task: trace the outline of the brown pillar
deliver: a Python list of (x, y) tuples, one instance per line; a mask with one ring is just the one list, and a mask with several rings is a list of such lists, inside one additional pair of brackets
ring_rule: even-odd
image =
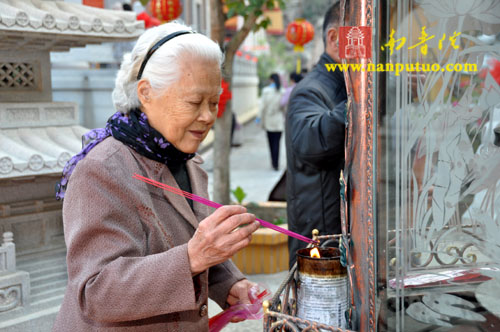
[[(353, 245), (351, 249), (352, 265), (354, 265), (353, 286), (355, 309), (355, 324), (360, 332), (376, 330), (375, 286), (376, 277), (374, 224), (375, 220), (374, 210), (375, 206), (374, 169), (375, 161), (374, 150), (375, 124), (373, 115), (374, 95), (373, 91), (374, 73), (363, 71), (350, 71), (345, 73), (348, 96), (350, 101), (347, 115), (348, 121), (348, 128), (346, 138), (346, 160), (347, 192), (349, 204), (348, 218), (350, 225), (350, 231)], [(342, 0), (341, 6), (347, 2), (344, 26), (370, 26), (374, 30), (374, 5), (373, 0)], [(347, 63), (360, 63), (365, 66), (373, 60), (376, 52), (372, 52), (372, 59), (360, 59), (348, 60)], [(373, 39), (372, 44), (378, 44)]]

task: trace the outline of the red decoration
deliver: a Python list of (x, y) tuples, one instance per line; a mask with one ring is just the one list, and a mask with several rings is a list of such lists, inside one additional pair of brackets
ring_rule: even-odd
[(104, 0), (83, 0), (82, 4), (88, 6), (90, 6), (100, 8), (104, 8)]
[(229, 85), (223, 78), (221, 81), (221, 86), (223, 90), (222, 94), (220, 96), (218, 108), (217, 118), (221, 118), (224, 113), (228, 100), (232, 99), (232, 94), (230, 90), (229, 89)]
[(182, 11), (182, 6), (180, 0), (151, 0), (150, 5), (151, 3), (151, 11), (152, 15), (158, 19), (163, 22), (167, 22), (173, 20), (177, 18), (181, 15)]
[(339, 57), (342, 59), (371, 59), (371, 52), (372, 44), (371, 39), (372, 35), (371, 31), (371, 27), (365, 26), (343, 26), (338, 28), (339, 38), (338, 36), (339, 45)]
[(145, 28), (147, 29), (156, 26), (160, 25), (161, 23), (159, 20), (154, 17), (150, 16), (145, 12), (142, 12), (136, 16), (137, 20), (143, 20), (145, 23)]
[(295, 45), (294, 50), (296, 52), (301, 52), (304, 50), (302, 46), (311, 41), (314, 37), (314, 28), (311, 23), (310, 23), (304, 19), (296, 19), (295, 21), (289, 24), (287, 28), (286, 37), (288, 41)]
[(491, 58), (488, 62), (488, 63), (490, 67), (490, 73), (499, 85), (500, 83), (500, 61), (497, 60), (493, 58)]
[[(497, 60), (491, 57), (488, 61), (488, 66), (483, 68), (479, 71), (478, 76), (482, 81), (481, 83), (481, 87), (484, 88), (485, 81), (485, 77), (486, 78), (488, 71), (498, 84), (500, 84), (500, 61)], [(467, 85), (471, 84), (470, 83), (470, 79), (468, 83)], [(461, 87), (463, 87), (461, 82)]]

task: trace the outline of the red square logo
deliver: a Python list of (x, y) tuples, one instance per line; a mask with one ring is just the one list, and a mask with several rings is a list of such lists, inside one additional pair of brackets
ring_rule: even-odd
[(348, 26), (339, 27), (339, 57), (343, 59), (366, 59), (371, 58), (372, 38), (371, 27), (361, 26), (350, 27)]

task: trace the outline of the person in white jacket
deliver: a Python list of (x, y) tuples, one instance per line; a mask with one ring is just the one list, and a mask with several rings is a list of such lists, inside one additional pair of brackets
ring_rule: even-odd
[(259, 117), (261, 120), (263, 129), (266, 130), (268, 139), (273, 170), (279, 170), (279, 151), (281, 135), (284, 129), (284, 115), (282, 109), (280, 108), (281, 90), (281, 85), (279, 76), (276, 72), (270, 75), (271, 84), (270, 84), (263, 89), (261, 100)]

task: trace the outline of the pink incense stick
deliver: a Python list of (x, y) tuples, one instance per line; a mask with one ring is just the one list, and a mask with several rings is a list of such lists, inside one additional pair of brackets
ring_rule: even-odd
[[(217, 203), (196, 195), (179, 189), (134, 173), (133, 178), (140, 180), (144, 182), (168, 191), (185, 197), (216, 209), (224, 205)], [(255, 218), (263, 226), (269, 228), (284, 234), (295, 238), (308, 243), (316, 244), (316, 241), (301, 235), (268, 222), (261, 219)]]

